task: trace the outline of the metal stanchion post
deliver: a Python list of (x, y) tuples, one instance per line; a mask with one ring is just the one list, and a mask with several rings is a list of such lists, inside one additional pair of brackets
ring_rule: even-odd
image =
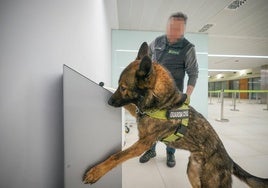
[(233, 105), (233, 109), (230, 110), (234, 111), (238, 111), (240, 110), (236, 109), (236, 92), (232, 93), (234, 94), (234, 100)]
[(218, 119), (216, 119), (216, 121), (223, 122), (227, 122), (230, 120), (223, 118), (223, 113), (224, 99), (224, 90), (222, 90), (220, 94), (221, 94), (221, 109), (220, 118)]
[(212, 92), (210, 90), (210, 100), (209, 104), (213, 104), (212, 101)]
[(232, 93), (232, 100), (230, 101), (232, 101), (230, 106), (233, 106), (234, 104), (234, 93), (232, 91), (231, 95)]
[(267, 105), (266, 109), (262, 109), (264, 110), (268, 110), (268, 93), (266, 93), (266, 105)]
[(249, 102), (251, 105), (252, 101), (251, 103), (252, 98), (252, 94), (253, 93), (249, 92)]
[(218, 92), (218, 103), (222, 102), (220, 100), (220, 92)]

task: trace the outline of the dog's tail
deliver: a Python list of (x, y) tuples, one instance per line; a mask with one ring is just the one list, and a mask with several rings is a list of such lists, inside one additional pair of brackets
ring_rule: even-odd
[(233, 161), (233, 174), (237, 177), (242, 181), (243, 181), (249, 186), (252, 188), (268, 188), (268, 179), (262, 178), (261, 178), (254, 176), (247, 172), (243, 169), (237, 164)]

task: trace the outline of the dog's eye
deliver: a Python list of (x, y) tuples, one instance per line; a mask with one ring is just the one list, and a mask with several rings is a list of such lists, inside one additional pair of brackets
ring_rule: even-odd
[(120, 91), (123, 92), (127, 89), (126, 88), (122, 86), (120, 86)]

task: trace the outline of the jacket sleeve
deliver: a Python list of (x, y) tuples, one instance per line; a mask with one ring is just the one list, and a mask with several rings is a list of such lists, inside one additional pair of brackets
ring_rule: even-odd
[(148, 53), (149, 57), (152, 59), (154, 53), (155, 47), (155, 40), (154, 40), (149, 44)]
[(198, 65), (196, 56), (195, 47), (193, 46), (187, 51), (186, 55), (185, 66), (185, 70), (188, 76), (188, 80), (187, 85), (195, 86), (198, 76), (199, 71), (198, 69)]

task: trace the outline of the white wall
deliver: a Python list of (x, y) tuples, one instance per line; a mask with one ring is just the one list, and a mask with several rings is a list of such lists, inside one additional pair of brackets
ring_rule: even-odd
[(62, 78), (63, 64), (67, 64), (96, 82), (103, 81), (109, 86), (111, 82), (111, 24), (106, 15), (103, 1), (99, 0), (48, 0), (44, 1), (38, 0), (0, 0), (0, 7), (0, 132), (0, 187), (11, 188), (23, 187), (32, 188), (58, 188), (63, 187), (63, 125), (62, 92)]

